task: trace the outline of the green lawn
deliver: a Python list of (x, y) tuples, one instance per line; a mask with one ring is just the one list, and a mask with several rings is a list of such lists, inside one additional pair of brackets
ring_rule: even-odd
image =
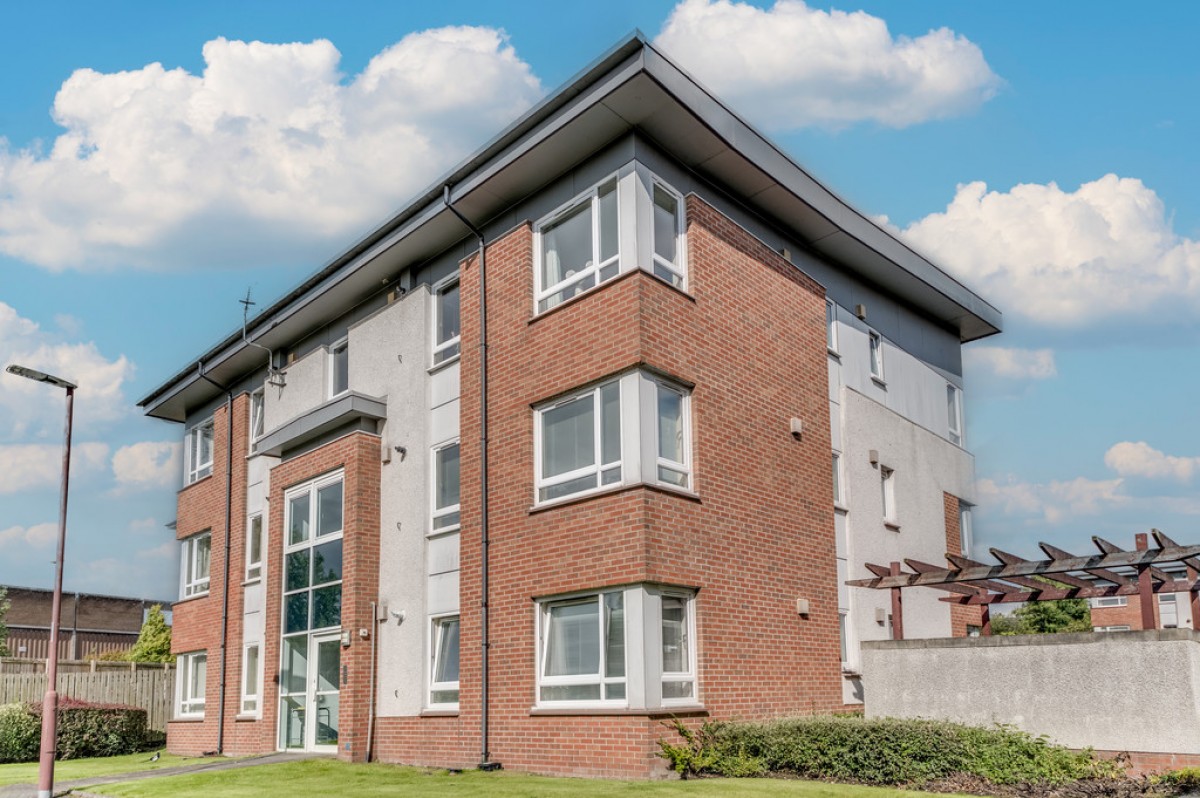
[(108, 785), (93, 790), (108, 796), (128, 796), (138, 798), (211, 798), (214, 794), (226, 798), (293, 798), (298, 795), (339, 795), (351, 798), (403, 795), (496, 798), (609, 798), (632, 795), (641, 798), (673, 798), (677, 796), (740, 796), (770, 798), (793, 796), (800, 798), (914, 798), (915, 793), (910, 791), (774, 779), (713, 779), (659, 782), (627, 782), (539, 777), (507, 772), (485, 773), (470, 771), (459, 774), (385, 765), (356, 765), (322, 759), (159, 778)]
[[(163, 753), (157, 762), (149, 762), (153, 752), (145, 752), (136, 754), (112, 757), (58, 761), (55, 767), (55, 784), (71, 780), (103, 776), (118, 773), (158, 769), (182, 765), (197, 761), (195, 758), (186, 758)], [(24, 783), (37, 783), (39, 763), (25, 763), (0, 765), (0, 786)]]

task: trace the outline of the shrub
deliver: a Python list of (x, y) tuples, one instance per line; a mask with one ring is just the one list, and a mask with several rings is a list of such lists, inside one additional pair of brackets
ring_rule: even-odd
[(15, 703), (0, 706), (0, 763), (8, 763), (34, 761), (39, 757), (40, 731), (40, 716), (33, 714), (25, 703)]
[(1191, 767), (1160, 774), (1152, 779), (1153, 783), (1164, 786), (1181, 793), (1192, 793), (1200, 790), (1200, 767)]
[(1045, 783), (1059, 784), (1080, 779), (1120, 775), (1119, 765), (1095, 759), (1090, 751), (1076, 752), (1010, 727), (979, 728), (932, 720), (870, 719), (843, 716), (791, 719), (758, 724), (712, 722), (693, 732), (677, 721), (673, 726), (683, 739), (683, 746), (660, 741), (663, 754), (682, 775), (708, 773), (731, 776), (775, 772), (810, 778), (888, 785), (917, 785), (956, 774), (972, 774), (995, 784)]
[[(91, 703), (65, 697), (59, 700), (57, 736), (58, 759), (112, 756), (143, 751), (147, 737), (147, 713), (144, 709), (122, 705)], [(42, 707), (38, 704), (28, 704), (29, 711), (33, 714), (40, 729)]]

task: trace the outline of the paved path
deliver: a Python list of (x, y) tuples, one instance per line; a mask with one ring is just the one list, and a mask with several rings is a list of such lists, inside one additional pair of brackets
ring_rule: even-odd
[[(54, 794), (58, 796), (69, 793), (75, 796), (95, 795), (85, 789), (106, 784), (181, 774), (249, 767), (314, 758), (320, 755), (285, 753), (276, 753), (256, 757), (229, 759), (218, 757), (201, 760), (191, 764), (153, 770), (147, 770), (115, 774), (98, 777), (59, 782), (55, 783)], [(18, 784), (0, 788), (0, 798), (37, 798), (37, 788), (35, 784)]]

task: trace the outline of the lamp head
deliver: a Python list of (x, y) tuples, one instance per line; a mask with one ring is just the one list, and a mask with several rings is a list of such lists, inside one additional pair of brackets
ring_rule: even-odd
[(46, 383), (65, 389), (72, 390), (77, 387), (75, 384), (61, 378), (30, 368), (14, 364), (7, 366), (6, 372), (29, 379), (34, 381)]

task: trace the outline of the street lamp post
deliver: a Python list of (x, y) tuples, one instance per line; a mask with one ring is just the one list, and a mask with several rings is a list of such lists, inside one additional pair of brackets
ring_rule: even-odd
[(12, 374), (66, 389), (66, 400), (65, 441), (62, 462), (60, 512), (50, 637), (47, 659), (47, 686), (43, 703), (38, 798), (51, 798), (53, 789), (57, 725), (57, 679), (58, 647), (64, 561), (74, 392), (77, 386), (69, 381), (32, 369), (16, 365), (9, 365), (6, 370)]

